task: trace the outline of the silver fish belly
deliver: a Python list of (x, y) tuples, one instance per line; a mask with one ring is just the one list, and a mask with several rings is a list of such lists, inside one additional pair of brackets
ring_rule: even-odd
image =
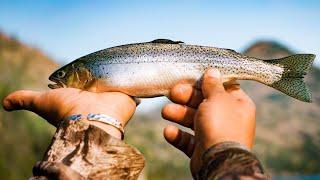
[[(220, 70), (224, 81), (239, 79), (250, 79), (265, 83), (269, 83), (271, 84), (281, 78), (282, 68), (272, 65), (266, 64), (261, 61), (257, 61), (249, 62), (247, 59), (240, 62), (230, 58), (221, 58), (211, 59), (208, 61), (200, 60), (198, 56), (177, 56), (158, 54), (160, 55), (147, 56), (147, 55), (131, 57), (131, 61), (127, 59), (116, 63), (110, 63), (110, 61), (98, 61), (91, 63), (87, 66), (95, 77), (99, 77), (97, 88), (98, 91), (120, 91), (136, 97), (152, 97), (164, 95), (168, 95), (170, 89), (177, 83), (185, 83), (197, 85), (197, 81), (199, 81), (205, 70), (211, 67), (216, 68)], [(189, 59), (199, 59), (198, 62), (194, 60), (192, 61)], [(118, 56), (118, 60), (123, 57)], [(264, 69), (263, 73), (260, 72)]]

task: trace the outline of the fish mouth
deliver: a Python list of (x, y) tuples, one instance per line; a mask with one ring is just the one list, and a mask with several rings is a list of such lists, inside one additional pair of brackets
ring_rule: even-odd
[(56, 84), (48, 84), (48, 86), (50, 89), (65, 88), (66, 86), (63, 82), (58, 79), (52, 77), (48, 77), (50, 78), (48, 79)]

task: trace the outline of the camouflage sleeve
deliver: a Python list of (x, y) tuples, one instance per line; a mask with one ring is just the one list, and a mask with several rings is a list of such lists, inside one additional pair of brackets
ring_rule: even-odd
[(208, 149), (203, 156), (203, 166), (197, 175), (196, 179), (257, 179), (270, 179), (265, 173), (261, 164), (255, 155), (248, 150), (247, 148), (240, 144), (235, 142), (223, 142), (215, 145)]
[(35, 165), (33, 169), (33, 177), (29, 179), (137, 179), (144, 166), (145, 161), (143, 156), (138, 150), (118, 139), (113, 137), (97, 127), (88, 124), (81, 120), (77, 121), (63, 121), (57, 130), (43, 160)]

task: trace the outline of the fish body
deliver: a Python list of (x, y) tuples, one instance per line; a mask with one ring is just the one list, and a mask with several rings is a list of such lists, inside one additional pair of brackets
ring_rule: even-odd
[(316, 55), (308, 54), (300, 54), (280, 59), (272, 60), (263, 60), (243, 55), (233, 50), (204, 46), (188, 45), (181, 42), (162, 39), (158, 39), (150, 42), (131, 44), (108, 48), (82, 57), (61, 68), (52, 74), (49, 79), (58, 84), (48, 86), (52, 88), (63, 87), (73, 87), (97, 92), (114, 91), (122, 92), (135, 97), (153, 97), (167, 95), (172, 87), (178, 83), (187, 83), (192, 84), (199, 88), (198, 83), (206, 69), (211, 68), (216, 68), (220, 70), (224, 82), (229, 82), (235, 80), (254, 80), (275, 88), (299, 100), (311, 102), (311, 95), (302, 79), (312, 64)]

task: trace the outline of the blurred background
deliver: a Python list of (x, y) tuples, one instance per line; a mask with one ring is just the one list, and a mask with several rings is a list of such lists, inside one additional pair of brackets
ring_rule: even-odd
[[(266, 59), (283, 57), (295, 53), (312, 53), (320, 57), (320, 1), (285, 1), (267, 0), (245, 1), (124, 1), (30, 1), (0, 1), (0, 99), (12, 91), (20, 89), (47, 90), (48, 76), (58, 67), (86, 54), (109, 47), (123, 44), (148, 41), (159, 38), (164, 38), (183, 41), (189, 44), (193, 44), (229, 48), (256, 57)], [(242, 86), (257, 104), (257, 133), (254, 149), (269, 173), (278, 179), (313, 179), (320, 178), (320, 82), (319, 58), (317, 57), (313, 68), (306, 78), (313, 94), (313, 104), (298, 101), (259, 83), (243, 81)], [(169, 101), (165, 98), (144, 99), (133, 119), (128, 125), (125, 141), (137, 147), (146, 157), (147, 164), (141, 179), (192, 179), (188, 169), (189, 161), (186, 156), (166, 143), (162, 135), (162, 130), (168, 123), (160, 117), (161, 107)], [(55, 130), (37, 115), (27, 112), (9, 113), (0, 108), (0, 179), (27, 179), (31, 174), (32, 166), (42, 158)]]

